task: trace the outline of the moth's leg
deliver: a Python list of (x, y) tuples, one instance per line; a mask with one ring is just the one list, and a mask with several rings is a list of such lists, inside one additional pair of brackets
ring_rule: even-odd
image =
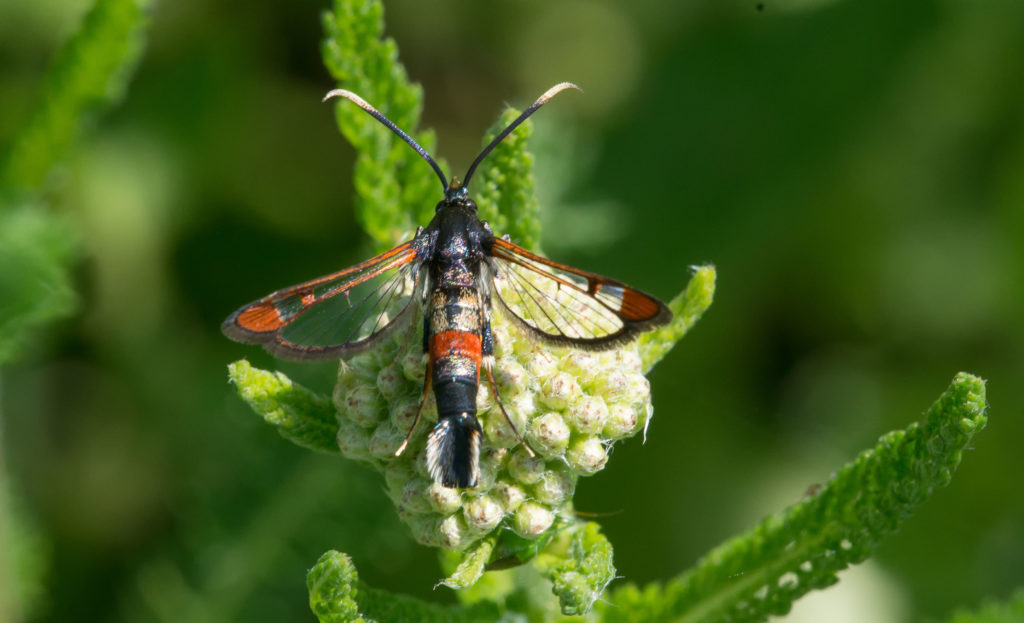
[(482, 353), (482, 367), (484, 368), (494, 399), (512, 430), (519, 441), (527, 451), (531, 458), (536, 456), (534, 452), (525, 441), (502, 404), (492, 371), (493, 358), (493, 337), (491, 331), (489, 322), (485, 322), (483, 326)]
[(414, 432), (420, 418), (430, 391), (432, 379), (432, 362), (428, 362), (427, 370), (424, 384), (424, 388), (421, 402), (413, 422), (405, 438), (400, 446), (395, 453), (396, 457), (401, 455), (406, 448)]

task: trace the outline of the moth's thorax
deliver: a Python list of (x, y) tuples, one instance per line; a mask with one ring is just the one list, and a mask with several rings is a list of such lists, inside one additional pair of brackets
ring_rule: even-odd
[(478, 281), (481, 261), (485, 256), (484, 249), (491, 235), (477, 216), (476, 205), (469, 199), (454, 201), (444, 200), (439, 206), (437, 213), (429, 226), (429, 230), (436, 233), (430, 267), (432, 282), (439, 286), (454, 286), (475, 287)]

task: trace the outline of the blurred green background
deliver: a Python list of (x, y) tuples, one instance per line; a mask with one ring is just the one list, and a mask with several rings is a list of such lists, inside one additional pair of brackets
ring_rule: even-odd
[[(425, 124), (438, 130), (441, 155), (462, 172), (505, 102), (523, 106), (556, 81), (575, 80), (586, 93), (562, 95), (536, 116), (535, 144), (548, 254), (669, 298), (685, 284), (691, 264), (714, 263), (720, 272), (716, 302), (695, 329), (652, 374), (656, 413), (646, 441), (620, 443), (606, 471), (579, 484), (577, 507), (597, 514), (614, 546), (620, 575), (637, 582), (668, 578), (724, 539), (795, 500), (883, 433), (915, 421), (960, 369), (988, 378), (991, 420), (955, 477), (864, 565), (845, 573), (838, 587), (799, 602), (791, 621), (901, 621), (942, 614), (1024, 584), (1024, 496), (1021, 491), (1024, 376), (1024, 2), (864, 0), (515, 1), (477, 2), (387, 0), (387, 26), (412, 77), (426, 89)], [(275, 289), (357, 262), (370, 250), (351, 213), (351, 152), (319, 97), (334, 85), (319, 60), (321, 0), (228, 2), (177, 0), (156, 6), (146, 51), (124, 101), (96, 121), (49, 182), (47, 196), (74, 225), (82, 244), (74, 275), (80, 312), (38, 334), (29, 350), (0, 374), (3, 458), (25, 545), (42, 582), (26, 616), (31, 621), (309, 621), (303, 573), (329, 547), (349, 552), (370, 585), (449, 602), (433, 552), (413, 543), (394, 515), (378, 477), (340, 458), (315, 456), (284, 441), (242, 404), (226, 381), (226, 363), (244, 357), (327, 392), (335, 366), (286, 364), (221, 337), (218, 323), (237, 306)], [(87, 0), (4, 0), (0, 5), (0, 144), (7, 144), (33, 109), (47, 64), (89, 7)]]

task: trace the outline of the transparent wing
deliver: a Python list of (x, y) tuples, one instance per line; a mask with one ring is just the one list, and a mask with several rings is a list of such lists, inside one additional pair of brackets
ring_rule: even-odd
[(288, 359), (305, 360), (332, 359), (364, 350), (385, 335), (407, 324), (412, 315), (420, 264), (413, 242), (407, 242), (387, 252), (350, 268), (294, 286), (280, 290), (241, 308), (229, 316), (222, 325), (222, 331), (230, 338), (241, 342), (259, 344), (276, 356)]
[(606, 349), (630, 341), (642, 332), (667, 323), (673, 317), (667, 306), (656, 298), (611, 279), (552, 261), (530, 252), (504, 239), (495, 239), (492, 248), (494, 275), (494, 295), (503, 311), (530, 334), (550, 343), (596, 350)]

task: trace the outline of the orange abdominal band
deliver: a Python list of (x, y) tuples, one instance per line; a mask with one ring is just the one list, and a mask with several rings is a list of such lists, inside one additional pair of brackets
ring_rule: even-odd
[(452, 356), (461, 356), (471, 359), (476, 363), (479, 376), (479, 367), (482, 355), (481, 338), (477, 335), (470, 332), (455, 330), (447, 330), (432, 336), (430, 343), (430, 360), (435, 361)]

